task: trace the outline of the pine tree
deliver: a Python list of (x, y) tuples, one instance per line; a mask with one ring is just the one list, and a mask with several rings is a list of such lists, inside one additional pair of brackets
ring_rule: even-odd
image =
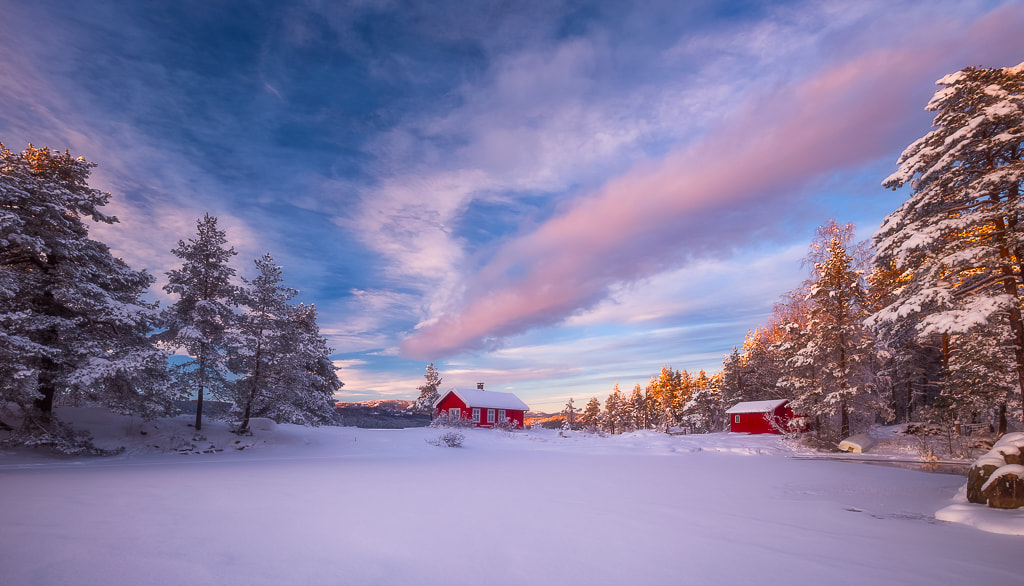
[(563, 418), (563, 424), (562, 428), (565, 430), (573, 430), (578, 429), (578, 418), (580, 411), (580, 409), (574, 406), (573, 398), (570, 397), (561, 414)]
[(207, 214), (197, 221), (197, 235), (186, 242), (181, 240), (172, 253), (182, 261), (182, 267), (167, 273), (169, 283), (163, 287), (167, 293), (178, 296), (178, 300), (165, 312), (165, 330), (159, 339), (172, 349), (184, 348), (191, 359), (176, 367), (176, 381), (179, 389), (197, 398), (195, 428), (200, 431), (202, 424), (203, 401), (208, 390), (215, 396), (225, 396), (226, 390), (228, 336), (235, 319), (232, 307), (237, 298), (237, 289), (230, 281), (236, 271), (227, 264), (236, 253), (233, 248), (225, 248), (227, 242), (225, 232), (217, 228), (217, 218)]
[(110, 225), (118, 220), (101, 212), (111, 195), (88, 186), (88, 177), (95, 163), (31, 145), (22, 153), (13, 153), (0, 143), (0, 327), (0, 400), (21, 406), (28, 426), (48, 433), (55, 399), (62, 393), (72, 400), (86, 400), (127, 412), (155, 416), (169, 408), (170, 396), (163, 379), (165, 356), (148, 338), (157, 318), (156, 306), (141, 299), (154, 280), (145, 271), (135, 271), (111, 254), (107, 246), (89, 238), (85, 218)]
[(808, 284), (808, 299), (811, 303), (807, 326), (800, 337), (795, 354), (787, 363), (788, 371), (782, 383), (795, 391), (794, 409), (813, 417), (828, 417), (839, 414), (839, 432), (844, 438), (850, 434), (852, 409), (871, 414), (880, 408), (873, 394), (875, 389), (872, 374), (874, 341), (863, 321), (866, 314), (867, 303), (861, 275), (853, 265), (854, 260), (847, 250), (853, 231), (852, 224), (842, 228), (833, 222), (820, 228), (810, 254), (814, 267), (814, 276)]
[(647, 429), (648, 427), (646, 401), (643, 390), (639, 384), (635, 384), (627, 403), (628, 407), (628, 425), (630, 430)]
[(680, 372), (672, 370), (669, 366), (663, 365), (658, 377), (651, 379), (650, 388), (655, 401), (654, 409), (656, 413), (655, 425), (661, 430), (665, 430), (676, 425), (680, 414), (681, 406), (679, 402), (680, 398)]
[(683, 411), (682, 421), (696, 433), (708, 433), (721, 430), (724, 425), (724, 409), (722, 405), (720, 390), (721, 386), (721, 377), (719, 373), (709, 378), (702, 369), (694, 382), (694, 391)]
[(584, 409), (579, 420), (581, 427), (585, 430), (591, 432), (595, 432), (600, 428), (601, 412), (601, 406), (596, 397), (591, 397)]
[(617, 383), (615, 383), (613, 390), (606, 399), (604, 408), (603, 425), (604, 429), (609, 433), (618, 434), (623, 432), (624, 424), (623, 409), (625, 401), (622, 393)]
[(426, 380), (425, 384), (416, 388), (421, 392), (415, 403), (414, 407), (417, 411), (434, 413), (433, 405), (439, 398), (439, 388), (442, 382), (442, 379), (431, 361), (431, 363), (426, 367), (427, 373), (423, 375)]
[(286, 346), (291, 349), (284, 357), (282, 370), (285, 382), (278, 387), (279, 392), (268, 402), (259, 415), (281, 422), (310, 426), (329, 424), (335, 421), (336, 405), (334, 395), (344, 385), (337, 376), (338, 369), (329, 357), (334, 351), (328, 347), (327, 340), (320, 334), (315, 306), (301, 303), (293, 307), (288, 318), (289, 323), (285, 330)]
[[(249, 420), (253, 416), (268, 417), (289, 423), (318, 424), (331, 420), (334, 409), (333, 392), (337, 389), (327, 371), (313, 376), (320, 360), (330, 353), (320, 338), (315, 321), (315, 311), (312, 307), (294, 306), (289, 302), (299, 292), (283, 285), (282, 270), (268, 253), (254, 261), (259, 273), (253, 280), (243, 279), (246, 286), (239, 291), (238, 302), (246, 310), (236, 318), (236, 325), (229, 334), (228, 366), (236, 376), (227, 387), (241, 419), (236, 431), (244, 433), (248, 432)], [(324, 384), (331, 389), (326, 397), (320, 397)], [(326, 375), (326, 383), (308, 377)]]
[(923, 339), (935, 334), (948, 336), (967, 333), (986, 324), (1001, 323), (1009, 331), (1019, 394), (1024, 398), (1024, 323), (1021, 316), (1022, 264), (1024, 260), (1021, 190), (1024, 172), (1024, 63), (1012, 68), (994, 69), (968, 68), (942, 78), (927, 110), (935, 111), (934, 130), (909, 146), (900, 157), (898, 170), (883, 183), (894, 189), (910, 183), (912, 195), (898, 210), (887, 217), (875, 235), (878, 263), (899, 270), (908, 277), (890, 304), (874, 314), (873, 323), (910, 322)]

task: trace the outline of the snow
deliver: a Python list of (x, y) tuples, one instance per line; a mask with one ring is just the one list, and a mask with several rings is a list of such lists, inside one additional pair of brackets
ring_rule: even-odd
[(866, 452), (874, 446), (874, 441), (868, 434), (857, 434), (841, 441), (838, 447), (839, 450), (845, 452), (854, 452), (859, 453)]
[[(1022, 570), (1019, 538), (995, 533), (1024, 534), (1024, 510), (996, 511), (963, 501), (964, 477), (844, 462), (797, 459), (810, 454), (798, 444), (777, 436), (721, 434), (677, 436), (644, 431), (609, 437), (553, 430), (501, 431), (466, 428), (463, 449), (428, 446), (443, 429), (372, 430), (280, 424), (246, 438), (231, 434), (224, 423), (207, 421), (199, 437), (184, 417), (147, 423), (90, 409), (60, 408), (57, 414), (93, 430), (100, 447), (126, 447), (120, 456), (76, 460), (24, 450), (0, 451), (0, 489), (6, 506), (0, 514), (0, 564), (6, 584), (525, 584), (762, 583), (794, 571), (828, 584), (1018, 583)], [(178, 450), (193, 444), (223, 451)]]
[(1024, 478), (1024, 466), (1016, 464), (1009, 464), (1000, 467), (995, 471), (991, 475), (981, 488), (983, 493), (994, 483), (1000, 478), (1004, 476), (1015, 476), (1019, 478)]
[(512, 393), (497, 392), (478, 389), (468, 389), (451, 387), (441, 395), (434, 404), (435, 408), (449, 393), (454, 393), (469, 407), (487, 408), (528, 411), (529, 407)]
[(726, 411), (726, 414), (745, 413), (767, 413), (788, 402), (787, 398), (775, 400), (751, 401), (738, 403)]
[(1024, 449), (1024, 432), (1012, 432), (1004, 435), (997, 441), (995, 443), (993, 447), (1010, 446), (1016, 447), (1020, 449)]

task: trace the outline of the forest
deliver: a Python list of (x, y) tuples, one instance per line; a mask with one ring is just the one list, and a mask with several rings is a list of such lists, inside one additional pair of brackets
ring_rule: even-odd
[(855, 242), (853, 225), (831, 221), (819, 228), (804, 261), (810, 273), (806, 281), (777, 301), (768, 322), (751, 329), (742, 344), (725, 357), (721, 371), (711, 375), (664, 368), (643, 388), (638, 383), (627, 396), (616, 385), (603, 406), (593, 397), (580, 410), (571, 399), (562, 414), (568, 426), (614, 433), (638, 429), (681, 429), (698, 433), (723, 430), (725, 410), (739, 402), (787, 398), (817, 439), (834, 446), (838, 440), (876, 424), (924, 422), (957, 434), (983, 426), (1001, 435), (1024, 415), (1024, 324), (1021, 313), (1024, 278), (1024, 213), (1020, 196), (1024, 171), (1024, 66), (1009, 68), (968, 68), (942, 78), (927, 109), (936, 112), (933, 130), (905, 149), (893, 174), (882, 182), (889, 189), (910, 188), (909, 200), (886, 217), (869, 242)]
[(155, 279), (146, 272), (133, 270), (104, 244), (89, 237), (86, 219), (110, 224), (118, 220), (102, 212), (111, 195), (88, 186), (89, 173), (95, 164), (71, 155), (32, 146), (17, 154), (0, 143), (0, 242), (3, 256), (0, 274), (0, 432), (0, 445), (48, 446), (67, 453), (97, 453), (91, 442), (54, 416), (54, 406), (90, 404), (149, 419), (176, 413), (176, 402), (195, 400), (195, 431), (202, 429), (204, 399), (210, 397), (229, 402), (237, 433), (246, 434), (251, 417), (269, 417), (279, 421), (314, 425), (334, 420), (334, 392), (341, 387), (326, 339), (318, 331), (315, 306), (291, 302), (298, 292), (284, 285), (281, 269), (268, 254), (254, 260), (256, 277), (235, 285), (231, 260), (236, 254), (214, 216), (199, 218), (196, 233), (171, 251), (181, 263), (168, 273), (164, 291), (175, 300), (164, 309), (145, 297)]

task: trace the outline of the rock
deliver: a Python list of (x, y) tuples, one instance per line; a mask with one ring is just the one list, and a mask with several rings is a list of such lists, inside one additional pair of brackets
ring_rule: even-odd
[(979, 504), (986, 504), (987, 500), (982, 494), (982, 488), (996, 470), (1005, 465), (1005, 461), (1001, 457), (995, 456), (990, 454), (982, 457), (973, 463), (968, 473), (968, 478), (966, 491), (966, 495), (969, 502)]
[(839, 450), (845, 452), (866, 452), (874, 446), (874, 440), (866, 434), (858, 434), (841, 441), (838, 447)]
[(1012, 509), (1024, 507), (1024, 465), (1016, 464), (1007, 464), (993, 472), (986, 483), (982, 486), (981, 493), (988, 503), (989, 508)]
[(1015, 464), (1019, 465), (1024, 464), (1024, 459), (1022, 459), (1021, 449), (1012, 445), (1000, 445), (996, 444), (990, 451), (990, 453), (996, 453), (1000, 455), (1007, 464)]

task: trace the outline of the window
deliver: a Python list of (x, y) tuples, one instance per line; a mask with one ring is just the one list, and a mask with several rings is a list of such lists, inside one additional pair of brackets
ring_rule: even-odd
[(461, 418), (461, 409), (457, 407), (451, 407), (453, 408), (449, 408), (449, 417), (455, 419)]
[(480, 422), (480, 409), (478, 408), (473, 408), (472, 411), (472, 421), (478, 423)]
[(501, 408), (498, 412), (498, 421), (502, 423), (505, 423), (507, 419), (506, 414), (506, 410), (502, 409)]
[(736, 414), (738, 415), (734, 415), (734, 423), (740, 423), (740, 415)]
[(487, 416), (487, 422), (490, 423), (494, 423), (495, 421), (495, 410), (493, 409), (488, 409)]

